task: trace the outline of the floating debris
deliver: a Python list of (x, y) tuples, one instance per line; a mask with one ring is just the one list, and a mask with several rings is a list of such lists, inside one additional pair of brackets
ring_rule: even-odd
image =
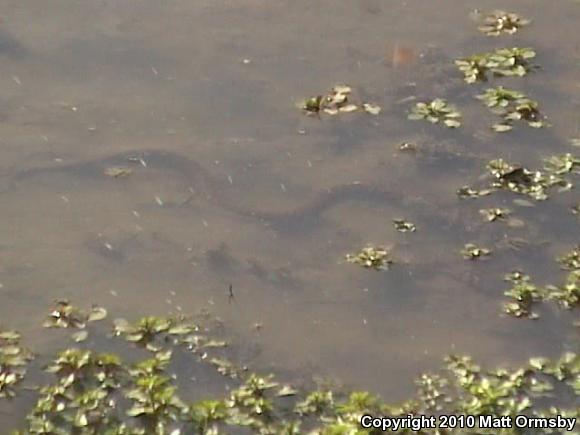
[(373, 115), (378, 115), (381, 111), (381, 107), (376, 104), (372, 103), (363, 103), (362, 106), (363, 110)]
[(416, 52), (412, 49), (397, 42), (394, 47), (391, 58), (391, 65), (395, 68), (408, 65), (414, 63), (417, 57)]
[(315, 114), (324, 113), (330, 115), (335, 115), (341, 113), (349, 113), (361, 110), (374, 115), (378, 115), (382, 109), (378, 105), (366, 102), (359, 104), (352, 104), (349, 99), (352, 91), (351, 87), (344, 85), (335, 85), (327, 95), (318, 95), (307, 99), (299, 107), (308, 114)]
[(400, 146), (398, 147), (399, 151), (408, 152), (412, 152), (416, 151), (417, 148), (415, 144), (408, 142), (404, 142), (398, 145)]
[(489, 189), (477, 190), (469, 186), (463, 186), (457, 190), (457, 195), (461, 198), (477, 198), (491, 194), (492, 190)]
[(397, 231), (405, 233), (408, 232), (415, 232), (416, 230), (416, 226), (415, 224), (404, 219), (393, 219), (393, 223)]
[(491, 208), (487, 209), (482, 209), (479, 211), (484, 217), (486, 221), (490, 222), (494, 222), (494, 221), (506, 219), (511, 213), (510, 209), (502, 208)]
[(131, 168), (127, 167), (119, 166), (115, 166), (117, 167), (110, 167), (106, 169), (105, 169), (104, 173), (108, 176), (114, 178), (124, 178), (130, 176), (133, 172)]
[(491, 255), (491, 250), (484, 248), (479, 247), (472, 243), (467, 243), (461, 251), (461, 253), (465, 259), (471, 260), (475, 260)]
[(440, 122), (451, 128), (456, 128), (461, 126), (461, 113), (457, 110), (455, 106), (448, 104), (446, 100), (438, 98), (428, 103), (420, 102), (415, 105), (408, 116), (408, 119), (413, 120), (426, 120), (434, 124)]
[(473, 55), (468, 57), (455, 60), (455, 64), (464, 75), (464, 80), (468, 83), (473, 83), (487, 80), (489, 74), (497, 76), (516, 76), (521, 77), (536, 69), (536, 65), (531, 64), (530, 60), (535, 58), (536, 54), (534, 50), (530, 48), (515, 48), (504, 48), (491, 52)]
[(499, 49), (492, 53), (490, 57), (487, 65), (495, 75), (502, 76), (515, 76), (522, 77), (538, 67), (530, 63), (530, 59), (536, 58), (536, 52), (530, 48), (521, 48), (515, 47), (513, 48), (509, 48)]
[(390, 253), (385, 247), (374, 247), (370, 245), (361, 250), (359, 253), (354, 255), (348, 254), (346, 256), (347, 261), (353, 263), (358, 264), (366, 268), (371, 268), (377, 270), (387, 270), (393, 262), (390, 257)]
[(521, 28), (529, 24), (531, 20), (525, 19), (514, 13), (502, 11), (503, 10), (495, 10), (483, 19), (483, 23), (479, 28), (479, 30), (489, 36), (498, 36), (503, 33), (510, 34), (514, 34)]

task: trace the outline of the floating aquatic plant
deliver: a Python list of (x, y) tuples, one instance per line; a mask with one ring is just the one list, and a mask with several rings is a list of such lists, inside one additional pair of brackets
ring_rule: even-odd
[(480, 259), (480, 258), (488, 256), (492, 253), (490, 249), (479, 247), (472, 243), (467, 243), (461, 251), (461, 253), (465, 259), (472, 260)]
[(15, 389), (16, 385), (22, 381), (26, 373), (26, 367), (33, 358), (32, 352), (20, 345), (20, 334), (12, 330), (4, 330), (0, 329), (0, 398), (14, 397), (16, 393)]
[(503, 118), (502, 122), (491, 126), (497, 132), (503, 132), (511, 130), (513, 121), (522, 120), (532, 127), (537, 128), (545, 127), (547, 125), (539, 111), (537, 102), (526, 97), (523, 93), (513, 90), (498, 86), (499, 87), (487, 89), (484, 94), (478, 95), (475, 97), (481, 100), (495, 113), (499, 115)]
[(438, 123), (442, 123), (448, 127), (453, 128), (461, 127), (461, 113), (457, 110), (455, 106), (448, 104), (446, 100), (438, 98), (428, 103), (420, 102), (415, 105), (408, 116), (408, 119), (415, 120), (426, 120), (434, 124)]
[(496, 159), (489, 162), (487, 166), (490, 173), (495, 180), (491, 183), (492, 187), (508, 190), (517, 193), (527, 195), (537, 200), (545, 200), (548, 196), (548, 191), (551, 187), (558, 186), (562, 189), (568, 190), (572, 184), (561, 176), (566, 173), (561, 171), (563, 166), (568, 168), (568, 172), (572, 171), (575, 164), (570, 167), (567, 163), (571, 158), (554, 156), (548, 160), (550, 166), (543, 171), (537, 170), (532, 170), (516, 165), (511, 164), (501, 159)]
[[(578, 409), (542, 408), (555, 388), (568, 388), (576, 398), (580, 393), (580, 357), (571, 351), (554, 360), (537, 356), (521, 367), (484, 370), (467, 356), (451, 355), (446, 358), (446, 368), (439, 373), (422, 374), (417, 381), (418, 390), (415, 399), (393, 405), (366, 391), (345, 392), (319, 388), (313, 391), (295, 389), (286, 385), (282, 386), (272, 375), (264, 376), (250, 372), (235, 380), (224, 397), (203, 398), (193, 403), (184, 403), (179, 392), (180, 379), (170, 372), (173, 351), (182, 348), (178, 341), (168, 340), (167, 345), (178, 347), (156, 352), (152, 357), (128, 364), (115, 354), (94, 352), (88, 349), (66, 349), (59, 351), (47, 368), (54, 381), (39, 388), (36, 402), (28, 414), (25, 430), (13, 434), (56, 434), (155, 435), (195, 433), (214, 435), (221, 433), (252, 433), (270, 435), (307, 433), (320, 435), (360, 433), (360, 420), (363, 415), (387, 415), (395, 417), (433, 413), (502, 416), (512, 416), (525, 413), (532, 416), (561, 415), (571, 419), (578, 418)], [(146, 330), (157, 336), (170, 333), (171, 328), (179, 328), (179, 332), (191, 329), (170, 318), (148, 316), (119, 333), (125, 339), (129, 334), (135, 339)], [(0, 334), (10, 348), (17, 343), (20, 335), (11, 331)], [(512, 273), (512, 280), (523, 280), (523, 273)], [(191, 362), (205, 363), (211, 359), (203, 357)]]
[(367, 102), (363, 102), (359, 104), (355, 104), (350, 101), (350, 95), (352, 91), (351, 86), (341, 85), (335, 85), (327, 95), (318, 95), (308, 98), (301, 103), (300, 108), (308, 114), (315, 114), (324, 113), (330, 115), (336, 115), (340, 113), (349, 113), (361, 110), (374, 115), (378, 115), (382, 109), (376, 104)]
[(405, 233), (406, 232), (415, 232), (416, 230), (416, 226), (415, 224), (404, 219), (393, 219), (393, 223), (397, 231)]
[(548, 173), (555, 175), (561, 175), (573, 173), (580, 174), (580, 158), (576, 157), (569, 153), (567, 153), (559, 156), (555, 155), (545, 159), (545, 163), (544, 170)]
[(521, 77), (538, 67), (529, 62), (537, 55), (532, 48), (515, 48), (504, 48), (491, 52), (478, 54), (455, 60), (455, 63), (464, 76), (464, 80), (468, 83), (473, 83), (487, 80), (489, 75), (504, 76), (517, 76)]
[(488, 63), (489, 54), (474, 55), (464, 58), (455, 60), (455, 63), (461, 72), (463, 73), (465, 82), (470, 84), (487, 80), (487, 74), (489, 70)]
[(502, 208), (491, 208), (487, 209), (482, 209), (479, 211), (484, 217), (486, 221), (491, 222), (507, 218), (511, 213), (510, 209)]
[(562, 256), (558, 257), (557, 261), (560, 263), (562, 270), (580, 270), (580, 245), (568, 253)]
[(507, 275), (505, 280), (513, 282), (513, 287), (504, 294), (510, 297), (516, 301), (504, 303), (504, 311), (508, 314), (518, 317), (522, 317), (534, 319), (539, 316), (530, 309), (535, 303), (547, 301), (555, 301), (561, 308), (570, 309), (580, 306), (580, 254), (577, 248), (569, 253), (556, 259), (560, 264), (562, 269), (569, 271), (565, 281), (562, 285), (548, 285), (542, 289), (531, 283), (529, 276), (517, 271)]
[(486, 105), (491, 108), (504, 108), (523, 98), (526, 98), (524, 94), (517, 91), (499, 86), (495, 88), (488, 88), (484, 94), (478, 95), (475, 97), (485, 102)]
[(514, 13), (502, 11), (503, 10), (496, 10), (483, 18), (483, 24), (479, 26), (479, 30), (489, 36), (498, 36), (503, 33), (510, 34), (514, 34), (521, 28), (529, 24), (530, 20), (525, 19)]
[(366, 268), (371, 268), (377, 270), (386, 270), (393, 262), (390, 257), (390, 253), (385, 247), (375, 247), (369, 245), (356, 254), (347, 254), (346, 257), (347, 261), (353, 263), (358, 264)]
[(170, 340), (189, 345), (192, 351), (194, 345), (198, 345), (201, 338), (194, 335), (198, 331), (198, 327), (184, 318), (170, 318), (150, 316), (139, 319), (136, 323), (132, 324), (123, 319), (118, 319), (115, 321), (114, 334), (123, 337), (127, 340), (154, 352), (160, 351), (163, 347), (158, 343)]
[(546, 287), (548, 299), (556, 301), (559, 305), (567, 309), (580, 306), (580, 270), (576, 269), (570, 271), (564, 284), (560, 286), (550, 285)]
[(508, 290), (504, 292), (504, 295), (510, 297), (512, 301), (504, 303), (504, 312), (509, 315), (520, 318), (536, 319), (539, 315), (532, 311), (532, 306), (536, 303), (544, 300), (545, 292), (530, 282), (530, 277), (517, 271), (506, 276), (505, 280), (513, 283), (512, 287)]
[(104, 319), (107, 315), (107, 311), (103, 308), (98, 306), (93, 306), (89, 312), (85, 311), (73, 305), (67, 300), (58, 300), (55, 307), (44, 322), (42, 326), (49, 328), (71, 328), (84, 329), (87, 323)]
[(488, 66), (493, 73), (493, 74), (501, 76), (515, 76), (522, 77), (532, 70), (538, 68), (529, 61), (537, 56), (534, 50), (530, 48), (521, 48), (515, 47), (513, 48), (507, 48), (499, 49), (490, 54), (488, 62)]

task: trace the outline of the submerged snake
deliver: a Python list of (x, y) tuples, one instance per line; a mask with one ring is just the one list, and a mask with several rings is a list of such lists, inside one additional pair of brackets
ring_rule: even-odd
[(345, 201), (362, 201), (382, 206), (408, 207), (419, 208), (413, 211), (433, 224), (439, 222), (447, 227), (448, 219), (435, 211), (434, 206), (421, 202), (413, 202), (402, 192), (389, 190), (362, 183), (341, 184), (329, 189), (321, 190), (303, 204), (287, 211), (255, 210), (234, 201), (219, 186), (224, 183), (196, 160), (171, 151), (149, 150), (122, 152), (104, 158), (83, 162), (69, 164), (31, 168), (18, 171), (10, 178), (13, 186), (28, 179), (45, 174), (60, 173), (75, 175), (81, 177), (106, 177), (105, 170), (113, 166), (125, 166), (140, 161), (146, 165), (143, 170), (149, 168), (165, 170), (176, 173), (191, 187), (198, 193), (204, 195), (208, 200), (229, 211), (241, 216), (254, 218), (264, 222), (273, 228), (282, 231), (297, 228), (304, 229), (319, 220), (323, 212)]

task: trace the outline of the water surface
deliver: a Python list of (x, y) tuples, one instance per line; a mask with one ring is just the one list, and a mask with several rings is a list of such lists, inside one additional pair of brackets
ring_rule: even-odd
[[(460, 201), (454, 191), (463, 185), (476, 182), (488, 160), (498, 157), (536, 167), (547, 155), (573, 151), (567, 140), (578, 136), (580, 3), (572, 1), (489, 1), (485, 7), (511, 9), (534, 20), (531, 26), (513, 37), (485, 38), (468, 17), (481, 1), (255, 1), (68, 1), (2, 0), (0, 31), (0, 152), (0, 284), (2, 325), (20, 329), (34, 348), (50, 351), (37, 326), (54, 299), (66, 297), (79, 304), (100, 303), (117, 316), (135, 317), (180, 309), (187, 314), (205, 307), (222, 319), (252, 368), (309, 377), (317, 375), (339, 379), (350, 386), (380, 393), (388, 400), (404, 399), (414, 390), (413, 379), (420, 371), (437, 368), (444, 354), (467, 353), (487, 364), (519, 363), (536, 354), (553, 356), (578, 347), (578, 338), (570, 332), (572, 313), (545, 306), (540, 321), (520, 321), (500, 316), (505, 273), (520, 267), (542, 284), (562, 282), (564, 275), (553, 260), (573, 247), (578, 235), (578, 219), (568, 211), (580, 198), (574, 190), (530, 209), (513, 205), (514, 196), (500, 193), (475, 201)], [(502, 81), (539, 100), (553, 127), (544, 131), (517, 130), (504, 136), (489, 134), (490, 116), (473, 96), (485, 87), (465, 85), (451, 60), (499, 46), (534, 46), (543, 69), (523, 79)], [(403, 194), (406, 202), (339, 201), (301, 223), (277, 227), (223, 207), (173, 168), (139, 167), (125, 180), (82, 172), (82, 164), (130, 150), (136, 154), (145, 150), (168, 151), (195, 161), (216, 179), (216, 188), (234, 203), (249, 209), (283, 212), (299, 208), (322, 191), (356, 181)], [(326, 91), (336, 83), (349, 83), (357, 95), (383, 106), (379, 117), (357, 114), (321, 119), (306, 117), (294, 106), (301, 98)], [(462, 107), (465, 126), (457, 132), (405, 120), (412, 98), (445, 97)], [(368, 271), (346, 263), (343, 257), (369, 242), (391, 246), (396, 263), (389, 272)], [(521, 229), (481, 222), (479, 208), (508, 205), (526, 225)], [(486, 262), (464, 262), (458, 251), (472, 240), (494, 248), (494, 255)], [(392, 67), (392, 51), (401, 44), (417, 54), (414, 63)], [(419, 225), (416, 234), (400, 234), (390, 221), (401, 216)], [(507, 237), (525, 238), (533, 248), (515, 251), (500, 242)], [(397, 145), (408, 140), (420, 148), (416, 154), (400, 153)], [(228, 300), (228, 284), (234, 285), (235, 301)]]

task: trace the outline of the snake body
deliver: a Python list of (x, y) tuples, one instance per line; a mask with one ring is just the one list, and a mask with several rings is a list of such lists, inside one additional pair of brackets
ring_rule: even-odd
[[(239, 215), (260, 220), (278, 230), (290, 230), (294, 228), (305, 228), (318, 221), (323, 212), (345, 201), (362, 201), (380, 205), (400, 206), (409, 205), (409, 200), (403, 192), (393, 191), (362, 183), (341, 184), (329, 189), (322, 190), (298, 207), (283, 212), (252, 209), (231, 199), (220, 186), (224, 183), (196, 160), (174, 152), (157, 150), (123, 152), (99, 159), (83, 162), (42, 167), (36, 167), (18, 171), (10, 179), (15, 185), (38, 176), (55, 173), (81, 177), (105, 177), (104, 171), (111, 166), (128, 165), (135, 161), (146, 162), (146, 168), (160, 169), (176, 173), (191, 187), (219, 206)], [(423, 209), (423, 214), (427, 213), (431, 222), (437, 217), (432, 208), (423, 203), (419, 203)]]

